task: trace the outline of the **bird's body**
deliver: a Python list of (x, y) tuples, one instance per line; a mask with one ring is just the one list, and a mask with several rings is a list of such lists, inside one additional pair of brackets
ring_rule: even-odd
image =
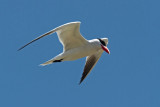
[(66, 61), (70, 61), (74, 60), (88, 56), (89, 56), (99, 51), (103, 52), (103, 50), (102, 50), (100, 45), (99, 44), (98, 40), (96, 39), (92, 39), (94, 40), (89, 40), (87, 44), (83, 46), (80, 46), (66, 51), (62, 51), (64, 52), (58, 55), (52, 59), (40, 65), (47, 65), (52, 63), (56, 60)]
[(104, 50), (105, 51), (108, 53), (110, 53), (107, 47), (106, 46), (108, 43), (108, 38), (104, 38), (98, 39), (87, 40), (81, 36), (80, 31), (79, 33), (80, 26), (80, 22), (71, 22), (58, 27), (50, 31), (35, 39), (30, 42), (19, 49), (20, 50), (31, 43), (43, 37), (51, 34), (55, 32), (57, 33), (59, 39), (63, 46), (63, 52), (50, 60), (40, 65), (47, 65), (55, 62), (70, 61), (78, 59), (84, 57), (86, 57), (86, 63), (82, 77), (80, 83), (81, 83), (91, 70), (94, 66), (100, 57)]

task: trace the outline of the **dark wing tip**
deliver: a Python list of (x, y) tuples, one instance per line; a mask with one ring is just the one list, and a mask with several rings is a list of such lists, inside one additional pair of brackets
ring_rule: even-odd
[(18, 49), (18, 51), (19, 51), (30, 44), (42, 38), (43, 37), (48, 35), (52, 33), (53, 32), (49, 32), (47, 33), (46, 33), (38, 37), (25, 45)]
[(92, 69), (99, 58), (97, 59), (95, 55), (91, 55), (93, 56), (88, 56), (87, 59), (84, 69), (84, 71), (83, 71), (81, 79), (79, 84), (81, 84), (83, 81), (87, 76), (90, 72), (91, 70)]
[[(84, 70), (84, 72), (83, 73), (80, 81), (79, 84), (80, 85), (86, 77), (90, 71), (90, 70)], [(86, 67), (84, 68), (86, 69)]]
[(22, 47), (17, 50), (18, 51), (22, 50), (23, 48), (27, 46), (28, 45), (26, 45)]
[(79, 83), (80, 86), (81, 82), (81, 80)]
[(83, 75), (79, 83), (79, 85), (82, 83), (85, 77)]
[(37, 40), (34, 40), (30, 42), (23, 46), (16, 51), (18, 51), (22, 50), (22, 49), (30, 44), (35, 41)]

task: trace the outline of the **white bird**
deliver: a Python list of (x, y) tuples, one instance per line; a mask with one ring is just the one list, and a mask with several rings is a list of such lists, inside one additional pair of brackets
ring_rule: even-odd
[(25, 45), (18, 50), (20, 50), (22, 49), (33, 42), (41, 38), (51, 34), (55, 32), (57, 33), (59, 40), (62, 43), (63, 47), (63, 52), (50, 60), (40, 65), (44, 66), (55, 62), (70, 61), (78, 59), (84, 57), (86, 57), (86, 61), (84, 69), (80, 82), (81, 83), (86, 77), (95, 65), (97, 61), (98, 61), (100, 57), (104, 50), (105, 51), (109, 54), (110, 54), (110, 52), (108, 48), (106, 46), (108, 43), (108, 38), (101, 38), (89, 40), (87, 40), (81, 35), (79, 30), (80, 28), (80, 22), (69, 22), (71, 23), (67, 23), (56, 28), (38, 37)]

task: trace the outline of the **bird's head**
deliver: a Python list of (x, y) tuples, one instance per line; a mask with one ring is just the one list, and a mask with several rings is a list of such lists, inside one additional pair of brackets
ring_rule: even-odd
[(110, 54), (110, 52), (108, 48), (107, 47), (108, 42), (108, 38), (98, 38), (99, 42), (100, 42), (101, 46), (102, 49), (109, 54)]

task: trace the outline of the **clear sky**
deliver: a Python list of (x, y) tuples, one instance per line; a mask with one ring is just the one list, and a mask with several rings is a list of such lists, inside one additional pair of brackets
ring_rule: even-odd
[[(159, 0), (0, 0), (0, 57), (1, 61), (0, 66), (0, 107), (160, 107), (160, 11)], [(85, 58), (73, 61), (58, 63), (43, 67), (39, 66), (38, 65), (50, 59), (58, 54), (62, 52), (62, 46), (58, 40), (56, 34), (48, 36), (34, 43), (20, 51), (16, 50), (26, 43), (44, 33), (58, 26), (73, 21), (81, 21), (81, 33), (86, 39), (90, 39), (106, 37), (109, 38), (109, 42), (108, 47), (111, 53), (110, 55), (103, 53), (99, 61), (87, 78), (79, 86), (78, 84), (80, 80), (85, 62)]]

